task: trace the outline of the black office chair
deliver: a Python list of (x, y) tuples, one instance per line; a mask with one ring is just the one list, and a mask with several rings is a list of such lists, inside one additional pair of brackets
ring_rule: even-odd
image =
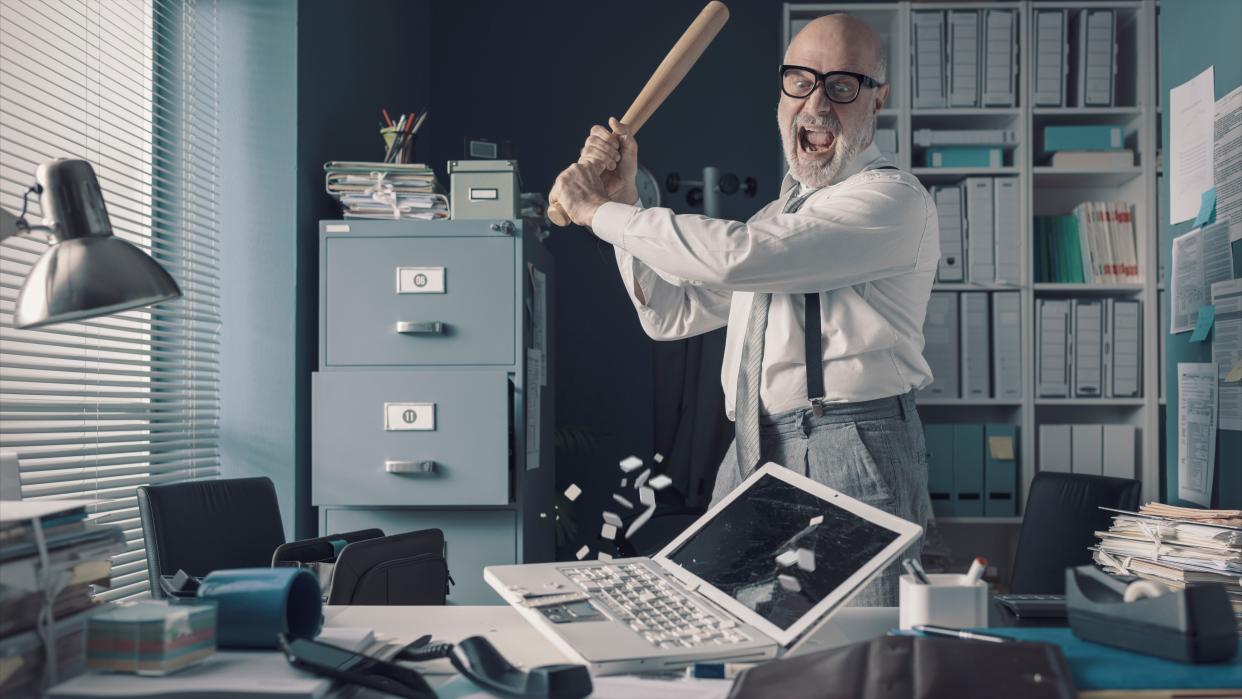
[(198, 578), (219, 569), (271, 566), (275, 548), (286, 542), (274, 485), (268, 477), (194, 481), (164, 485), (141, 486), (136, 490), (146, 544), (151, 595), (156, 598), (165, 597), (159, 582), (161, 575), (174, 575), (181, 569)]
[(1107, 530), (1111, 523), (1112, 513), (1098, 508), (1105, 507), (1134, 511), (1138, 508), (1141, 484), (1138, 480), (1058, 472), (1041, 472), (1036, 474), (1031, 484), (1014, 561), (1010, 592), (1016, 594), (1065, 594), (1065, 568), (1092, 563), (1092, 554), (1087, 548), (1097, 542), (1093, 532)]

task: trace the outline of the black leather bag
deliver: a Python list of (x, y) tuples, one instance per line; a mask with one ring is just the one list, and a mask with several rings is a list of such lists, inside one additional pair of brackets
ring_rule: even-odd
[(774, 661), (747, 670), (735, 680), (728, 699), (933, 699), (950, 696), (959, 699), (1073, 699), (1077, 696), (1067, 663), (1059, 647), (1051, 644), (1018, 642), (994, 643), (990, 642), (893, 636)]

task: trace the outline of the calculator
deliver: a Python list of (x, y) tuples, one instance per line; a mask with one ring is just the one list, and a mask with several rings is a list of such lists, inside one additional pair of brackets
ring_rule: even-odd
[(1065, 595), (1053, 594), (1006, 594), (995, 596), (996, 601), (1008, 609), (1018, 618), (1061, 619), (1067, 617)]

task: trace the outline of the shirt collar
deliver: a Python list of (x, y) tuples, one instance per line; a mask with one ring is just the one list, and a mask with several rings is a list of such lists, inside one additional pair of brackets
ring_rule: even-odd
[[(874, 141), (854, 157), (838, 175), (831, 185), (835, 185), (864, 170), (890, 164), (883, 156)], [(780, 190), (783, 197), (798, 183), (791, 174), (787, 172), (782, 183)]]

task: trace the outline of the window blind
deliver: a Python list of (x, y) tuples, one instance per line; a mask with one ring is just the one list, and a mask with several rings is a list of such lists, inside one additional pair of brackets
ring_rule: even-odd
[[(149, 252), (177, 281), (185, 296), (154, 307), (33, 330), (13, 328), (15, 300), (26, 274), (49, 242), (16, 235), (0, 243), (0, 448), (19, 454), (23, 498), (92, 498), (95, 520), (123, 525), (127, 549), (115, 557), (112, 587), (99, 593), (105, 600), (141, 594), (148, 588), (144, 542), (136, 501), (136, 486), (218, 476), (219, 288), (217, 114), (217, 10), (215, 0), (0, 0), (0, 206), (17, 213), (39, 163), (55, 157), (84, 158), (95, 167), (115, 234)], [(41, 218), (37, 197), (31, 196), (28, 216)]]

